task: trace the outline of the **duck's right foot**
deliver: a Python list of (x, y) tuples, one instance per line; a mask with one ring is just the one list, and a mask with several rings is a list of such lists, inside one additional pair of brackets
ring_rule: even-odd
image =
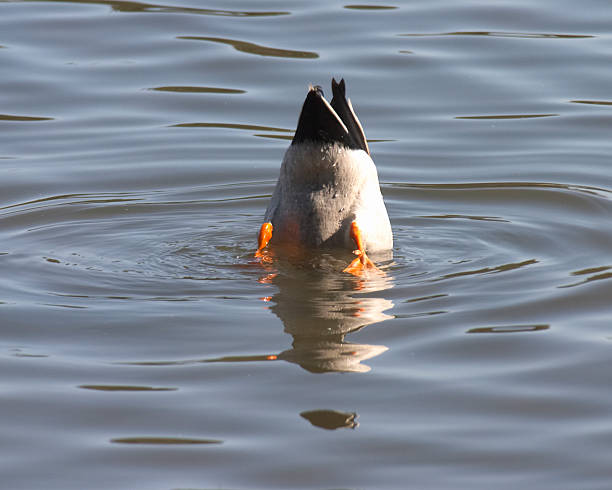
[(369, 269), (379, 271), (375, 264), (370, 260), (366, 253), (361, 232), (355, 220), (351, 224), (350, 236), (357, 246), (357, 249), (352, 252), (358, 256), (342, 271), (358, 276), (360, 276), (365, 271)]
[(257, 258), (263, 258), (262, 250), (267, 246), (271, 238), (272, 238), (273, 226), (271, 222), (267, 222), (262, 224), (260, 230), (258, 238), (258, 248), (254, 255)]

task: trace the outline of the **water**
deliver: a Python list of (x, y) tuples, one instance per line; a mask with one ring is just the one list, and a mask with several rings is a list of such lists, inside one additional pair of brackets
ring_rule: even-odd
[[(161, 4), (112, 1), (0, 2), (0, 259), (1, 471), (3, 488), (392, 489), (610, 489), (612, 437), (610, 382), (612, 270), (612, 138), (612, 12), (605, 2), (534, 1), (492, 3), (440, 1), (351, 5), (335, 2), (168, 2)], [(331, 76), (343, 77), (368, 136), (394, 231), (394, 258), (380, 264), (386, 275), (359, 279), (339, 272), (351, 257), (327, 253), (305, 260), (285, 256), (265, 268), (252, 259), (256, 235), (309, 83), (321, 84), (328, 93)]]

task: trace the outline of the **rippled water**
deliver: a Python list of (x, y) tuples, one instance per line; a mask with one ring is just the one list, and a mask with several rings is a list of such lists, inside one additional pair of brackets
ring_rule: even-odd
[[(2, 368), (2, 488), (185, 488), (516, 489), (609, 489), (612, 478), (612, 398), (609, 393), (612, 328), (612, 63), (612, 11), (604, 1), (454, 2), (449, 0), (363, 5), (322, 2), (169, 2), (67, 1), (0, 1), (0, 364)], [(380, 262), (385, 275), (357, 278), (339, 272), (351, 257), (344, 253), (321, 253), (308, 258), (280, 257), (271, 265), (254, 262), (255, 238), (309, 82), (328, 87), (332, 76), (343, 78), (368, 136), (394, 231), (393, 259)]]

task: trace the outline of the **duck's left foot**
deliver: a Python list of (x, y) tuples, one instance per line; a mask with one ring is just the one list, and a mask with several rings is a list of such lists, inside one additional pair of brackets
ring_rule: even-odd
[(362, 275), (365, 270), (372, 270), (379, 271), (379, 270), (366, 254), (360, 229), (354, 220), (351, 225), (350, 235), (357, 246), (357, 249), (352, 252), (358, 256), (342, 271), (358, 276)]

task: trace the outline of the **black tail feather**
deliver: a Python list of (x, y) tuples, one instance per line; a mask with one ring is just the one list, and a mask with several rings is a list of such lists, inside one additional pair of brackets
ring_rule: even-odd
[(346, 99), (346, 88), (344, 78), (338, 84), (335, 79), (332, 79), (332, 91), (333, 97), (331, 103), (332, 107), (341, 119), (347, 128), (356, 147), (365, 151), (369, 154), (369, 150), (363, 129), (356, 115), (353, 110), (349, 100)]
[(333, 97), (330, 105), (325, 100), (320, 86), (311, 87), (304, 102), (292, 144), (297, 144), (307, 141), (325, 143), (340, 143), (352, 149), (360, 149), (366, 151), (369, 155), (369, 150), (362, 127), (345, 95), (346, 87), (343, 78), (339, 83), (332, 79), (332, 89)]

